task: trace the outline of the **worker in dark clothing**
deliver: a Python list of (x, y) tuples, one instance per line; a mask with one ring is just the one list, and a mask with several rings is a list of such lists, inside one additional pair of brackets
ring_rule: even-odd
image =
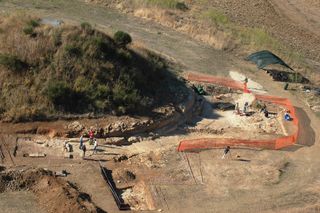
[(79, 148), (81, 151), (83, 144), (84, 141), (83, 140), (83, 135), (81, 135), (80, 140)]
[(264, 103), (263, 107), (262, 107), (260, 112), (263, 112), (265, 117), (268, 118), (269, 117), (269, 113), (265, 104)]
[(223, 159), (225, 159), (226, 156), (229, 152), (231, 154), (230, 150), (230, 146), (227, 146), (224, 150), (224, 152), (222, 158)]
[(83, 152), (83, 156), (81, 157), (85, 158), (86, 148), (85, 144), (83, 144), (82, 149)]

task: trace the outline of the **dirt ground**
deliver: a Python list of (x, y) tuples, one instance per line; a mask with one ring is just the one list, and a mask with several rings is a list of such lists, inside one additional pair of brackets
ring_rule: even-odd
[(10, 170), (1, 172), (0, 177), (0, 186), (1, 196), (6, 197), (1, 202), (2, 209), (6, 209), (6, 212), (24, 212), (25, 210), (39, 212), (97, 212), (98, 210), (92, 203), (89, 195), (84, 193), (79, 192), (77, 187), (61, 179), (57, 179), (53, 173), (49, 171), (41, 169), (29, 169), (27, 168), (23, 169), (21, 168), (17, 170)]
[[(59, 177), (59, 182), (69, 181), (76, 184), (79, 190), (89, 195), (96, 206), (107, 212), (119, 212), (111, 193), (101, 175), (99, 162), (111, 172), (120, 196), (136, 210), (149, 209), (153, 212), (313, 212), (319, 212), (320, 191), (319, 186), (320, 161), (318, 157), (319, 149), (319, 120), (307, 106), (290, 91), (284, 91), (282, 83), (270, 81), (268, 75), (262, 72), (250, 72), (254, 67), (222, 51), (216, 50), (175, 31), (147, 21), (125, 16), (101, 7), (89, 6), (75, 0), (65, 1), (11, 1), (3, 0), (0, 5), (1, 12), (6, 13), (19, 9), (26, 9), (41, 15), (62, 18), (73, 23), (77, 23), (85, 20), (95, 24), (101, 29), (110, 32), (120, 29), (127, 31), (133, 35), (133, 39), (179, 63), (190, 70), (225, 76), (229, 75), (229, 70), (236, 70), (263, 86), (268, 94), (288, 98), (303, 111), (299, 118), (303, 125), (299, 144), (281, 151), (246, 149), (233, 149), (227, 159), (222, 160), (222, 149), (210, 150), (197, 153), (180, 153), (175, 150), (181, 139), (192, 138), (212, 134), (200, 132), (187, 132), (183, 126), (167, 135), (154, 139), (146, 140), (126, 146), (116, 146), (105, 143), (105, 139), (98, 139), (99, 149), (97, 154), (91, 155), (93, 146), (86, 143), (88, 149), (85, 161), (81, 158), (82, 153), (78, 147), (78, 138), (71, 141), (74, 149), (73, 159), (66, 158), (62, 146), (66, 139), (43, 136), (15, 135), (1, 141), (5, 157), (3, 164), (9, 169), (15, 169), (27, 167), (44, 168), (58, 172), (65, 169), (70, 174), (66, 177)], [(37, 208), (36, 204), (41, 205), (32, 194), (28, 194), (25, 200), (26, 207)], [(17, 156), (11, 159), (6, 149), (13, 150), (17, 136), (21, 137), (18, 142)], [(16, 207), (1, 199), (0, 206), (8, 209), (17, 208), (23, 212), (18, 203)], [(28, 153), (36, 153), (40, 156), (45, 153), (47, 157), (31, 158), (22, 156)], [(220, 111), (221, 120), (214, 120), (224, 123), (229, 111)], [(204, 119), (200, 117), (200, 121), (194, 125), (199, 127)], [(41, 194), (47, 199), (51, 197)]]

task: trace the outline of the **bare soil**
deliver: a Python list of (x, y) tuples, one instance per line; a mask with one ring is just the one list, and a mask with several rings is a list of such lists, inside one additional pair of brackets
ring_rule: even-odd
[[(99, 139), (99, 150), (97, 154), (92, 155), (92, 146), (86, 143), (88, 149), (86, 159), (82, 159), (77, 139), (73, 142), (74, 148), (73, 159), (63, 158), (66, 154), (61, 147), (66, 138), (50, 138), (46, 136), (30, 136), (32, 139), (24, 139), (19, 142), (17, 156), (10, 159), (6, 149), (12, 152), (16, 139), (16, 134), (3, 145), (6, 157), (2, 163), (7, 168), (26, 165), (58, 171), (65, 169), (70, 173), (65, 180), (78, 184), (79, 190), (89, 194), (95, 204), (105, 211), (110, 212), (119, 212), (111, 194), (100, 174), (98, 162), (112, 171), (113, 178), (118, 189), (122, 190), (129, 186), (138, 186), (128, 195), (150, 193), (154, 202), (143, 200), (141, 196), (123, 196), (135, 209), (147, 208), (171, 212), (313, 212), (319, 211), (320, 190), (319, 186), (319, 134), (318, 129), (320, 122), (313, 113), (302, 101), (288, 91), (284, 91), (281, 83), (271, 81), (269, 76), (262, 72), (257, 72), (254, 67), (243, 62), (224, 52), (209, 47), (171, 29), (146, 21), (131, 17), (124, 16), (104, 8), (84, 4), (80, 1), (16, 1), (2, 1), (0, 8), (7, 13), (16, 9), (27, 8), (29, 12), (60, 18), (78, 23), (84, 20), (97, 24), (101, 29), (112, 32), (120, 28), (127, 31), (133, 35), (134, 40), (139, 41), (144, 45), (180, 63), (189, 70), (227, 76), (230, 70), (237, 70), (262, 85), (269, 94), (288, 98), (303, 111), (299, 118), (304, 121), (301, 136), (297, 145), (284, 150), (273, 151), (269, 150), (231, 149), (231, 155), (225, 160), (221, 160), (223, 150), (209, 150), (198, 153), (176, 153), (176, 147), (182, 139), (214, 134), (192, 133), (186, 134), (183, 128), (159, 138), (147, 140), (127, 146), (116, 146), (105, 144)], [(35, 158), (23, 157), (23, 153), (47, 153), (45, 158)], [(135, 179), (128, 177), (126, 171), (130, 171), (135, 175)], [(311, 140), (309, 145), (304, 144), (306, 138)], [(116, 160), (125, 155), (122, 161)], [(28, 202), (29, 198), (24, 201)]]
[[(97, 212), (96, 207), (91, 202), (90, 196), (84, 193), (80, 193), (75, 186), (63, 180), (55, 178), (52, 172), (39, 169), (23, 169), (19, 170), (5, 171), (0, 173), (0, 193), (9, 192), (29, 191), (33, 194), (26, 193), (30, 200), (29, 202), (32, 202), (41, 207), (38, 211), (49, 212)], [(12, 203), (3, 203), (4, 208), (11, 208)], [(24, 199), (19, 199), (18, 205), (25, 202)], [(31, 198), (36, 197), (36, 202)], [(33, 208), (31, 205), (29, 211)]]

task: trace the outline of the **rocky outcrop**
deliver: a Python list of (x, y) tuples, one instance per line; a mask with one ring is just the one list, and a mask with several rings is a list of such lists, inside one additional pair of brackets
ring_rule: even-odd
[[(167, 131), (174, 129), (170, 127), (176, 127), (186, 121), (188, 117), (191, 117), (193, 108), (195, 101), (195, 96), (194, 92), (190, 90), (189, 94), (184, 102), (180, 104), (176, 108), (172, 107), (164, 108), (159, 114), (163, 115), (154, 120), (150, 119), (144, 119), (140, 120), (136, 119), (130, 122), (126, 122), (119, 120), (115, 122), (106, 124), (99, 125), (99, 122), (94, 126), (86, 126), (80, 122), (76, 121), (72, 122), (66, 126), (67, 136), (70, 137), (80, 136), (80, 134), (83, 134), (88, 137), (88, 133), (91, 129), (95, 133), (95, 137), (102, 138), (110, 138), (123, 137), (127, 138), (127, 142), (131, 143), (136, 142), (142, 140), (138, 137), (131, 137), (136, 135), (145, 134), (149, 132), (162, 133), (166, 130)], [(112, 140), (109, 144), (113, 144), (124, 143), (122, 142)]]

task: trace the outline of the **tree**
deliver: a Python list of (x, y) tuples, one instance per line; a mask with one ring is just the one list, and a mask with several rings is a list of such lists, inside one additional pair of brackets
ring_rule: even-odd
[(132, 42), (132, 38), (131, 37), (128, 33), (121, 31), (117, 31), (114, 35), (114, 39), (116, 43), (122, 46), (125, 46), (131, 43)]

